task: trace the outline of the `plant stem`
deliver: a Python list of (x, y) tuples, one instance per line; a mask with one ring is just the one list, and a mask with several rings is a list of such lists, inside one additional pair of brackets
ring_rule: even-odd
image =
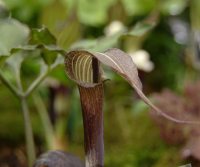
[(50, 66), (48, 66), (46, 70), (40, 74), (38, 78), (36, 78), (34, 82), (30, 85), (28, 89), (25, 93), (25, 96), (28, 97), (39, 85), (48, 75), (51, 71), (59, 65), (58, 63), (55, 63)]
[(42, 100), (42, 99), (39, 94), (34, 94), (33, 97), (33, 99), (35, 103), (37, 109), (41, 120), (43, 125), (46, 141), (47, 144), (49, 149), (52, 149), (54, 145), (54, 132), (53, 127), (50, 120), (48, 115), (47, 110)]
[(48, 74), (50, 70), (48, 69), (40, 75), (30, 86), (26, 92), (25, 95), (27, 97), (31, 94), (40, 83), (45, 79)]
[(25, 129), (26, 145), (27, 149), (26, 147), (27, 152), (28, 160), (29, 167), (32, 167), (33, 163), (35, 159), (35, 154), (36, 156), (35, 152), (34, 141), (32, 129), (31, 123), (30, 114), (27, 103), (26, 98), (21, 98), (21, 104), (24, 117)]
[(32, 167), (32, 165), (35, 159), (35, 150), (33, 136), (32, 129), (29, 112), (27, 104), (26, 97), (25, 98), (22, 92), (23, 90), (20, 77), (20, 73), (15, 74), (18, 75), (19, 75), (16, 80), (17, 80), (17, 84), (20, 91), (20, 92), (12, 85), (7, 80), (3, 75), (1, 71), (0, 72), (0, 79), (9, 89), (16, 97), (20, 100), (23, 113), (24, 117), (25, 130), (25, 134), (27, 147), (27, 151), (29, 167)]
[(26, 146), (28, 159), (29, 167), (32, 167), (33, 163), (35, 159), (35, 153), (34, 140), (33, 135), (31, 122), (29, 109), (28, 108), (27, 99), (30, 94), (35, 90), (40, 83), (44, 80), (51, 70), (53, 70), (58, 64), (59, 66), (60, 61), (56, 62), (50, 66), (43, 72), (40, 75), (30, 86), (27, 91), (24, 91), (23, 88), (21, 80), (20, 71), (15, 71), (16, 73), (16, 80), (19, 91), (11, 84), (9, 82), (4, 76), (0, 70), (0, 79), (8, 88), (20, 101), (21, 103), (21, 107), (23, 112), (24, 118), (25, 130)]
[[(28, 158), (28, 163), (29, 167), (33, 167), (32, 166), (34, 162), (36, 157), (35, 158), (36, 154), (35, 151), (34, 140), (32, 128), (30, 116), (30, 113), (27, 102), (27, 96), (20, 96), (19, 98), (20, 100), (23, 113), (24, 119), (25, 136), (26, 142), (26, 150)], [(21, 75), (20, 71), (16, 71), (16, 82), (18, 86), (18, 88), (21, 92), (25, 92), (23, 90), (23, 87), (21, 79)]]
[(18, 98), (23, 95), (22, 94), (21, 92), (20, 92), (10, 83), (9, 82), (4, 76), (0, 70), (0, 79), (4, 84), (5, 85), (6, 85), (9, 90)]
[(80, 97), (81, 99), (82, 112), (83, 116), (84, 132), (85, 154), (86, 152), (86, 167), (103, 167), (104, 146), (103, 139), (103, 114), (102, 110), (103, 106), (103, 84), (99, 84), (98, 86), (86, 88), (81, 86), (79, 86)]

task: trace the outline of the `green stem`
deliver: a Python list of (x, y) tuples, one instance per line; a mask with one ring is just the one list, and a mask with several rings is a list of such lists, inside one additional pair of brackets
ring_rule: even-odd
[[(29, 167), (33, 167), (32, 166), (34, 162), (36, 157), (35, 158), (36, 154), (35, 151), (34, 140), (32, 128), (30, 116), (30, 113), (27, 102), (27, 96), (20, 96), (21, 105), (23, 113), (24, 119), (25, 136), (26, 142), (26, 148), (28, 159), (28, 163)], [(21, 92), (25, 92), (23, 90), (23, 87), (20, 74), (21, 75), (20, 71), (16, 71), (16, 82), (18, 86), (18, 88)]]
[(25, 93), (25, 96), (28, 97), (38, 86), (46, 77), (48, 74), (50, 70), (49, 68), (44, 72), (33, 82)]
[(56, 62), (54, 65), (53, 63), (50, 67), (49, 65), (46, 70), (40, 74), (40, 76), (30, 85), (28, 89), (25, 93), (25, 96), (28, 97), (39, 85), (48, 75), (53, 69), (57, 67), (58, 64)]
[(34, 141), (32, 129), (31, 123), (30, 114), (27, 103), (26, 98), (21, 98), (21, 105), (24, 117), (25, 127), (25, 132), (26, 142), (28, 161), (29, 167), (32, 167), (33, 163), (35, 159), (35, 154), (36, 156), (35, 152)]
[(50, 120), (45, 106), (42, 100), (42, 99), (39, 94), (34, 94), (33, 97), (34, 102), (38, 111), (38, 113), (42, 122), (44, 129), (44, 130), (46, 141), (47, 144), (49, 149), (52, 149), (53, 148), (54, 136), (54, 132), (53, 127)]
[[(27, 148), (27, 152), (29, 164), (29, 167), (32, 167), (32, 165), (35, 159), (35, 152), (33, 136), (32, 132), (32, 128), (30, 118), (29, 112), (27, 104), (26, 99), (23, 95), (23, 93), (21, 93), (23, 91), (22, 88), (21, 80), (19, 79), (17, 79), (17, 84), (19, 88), (22, 91), (20, 92), (18, 92), (16, 88), (8, 82), (8, 81), (3, 75), (1, 71), (0, 72), (0, 79), (8, 88), (19, 100), (20, 98), (21, 104), (21, 105), (24, 117), (25, 127), (25, 132)], [(19, 73), (18, 75), (20, 75)], [(18, 76), (17, 78), (19, 78)]]
[(31, 122), (29, 108), (28, 110), (27, 98), (37, 87), (46, 77), (52, 69), (53, 70), (58, 64), (57, 62), (46, 69), (46, 71), (41, 74), (30, 86), (26, 92), (24, 92), (22, 84), (20, 75), (20, 71), (15, 71), (16, 73), (16, 80), (19, 91), (11, 84), (9, 82), (4, 76), (0, 70), (0, 79), (8, 88), (16, 97), (20, 100), (23, 113), (24, 116), (25, 130), (26, 145), (29, 167), (32, 167), (33, 163), (35, 159), (35, 153), (34, 140), (33, 135)]
[(21, 96), (23, 96), (21, 92), (20, 92), (10, 83), (9, 82), (4, 76), (0, 70), (0, 79), (7, 88), (18, 98)]

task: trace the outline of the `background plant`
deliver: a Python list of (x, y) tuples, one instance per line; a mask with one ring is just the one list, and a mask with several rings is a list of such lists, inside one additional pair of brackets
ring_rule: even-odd
[[(8, 27), (8, 23), (1, 20), (0, 30), (4, 26), (1, 36), (0, 44), (1, 52), (1, 69), (4, 77), (15, 86), (16, 76), (12, 71), (9, 63), (16, 62), (13, 57), (23, 57), (23, 62), (21, 65), (21, 70), (22, 84), (25, 91), (28, 88), (40, 72), (40, 65), (46, 69), (47, 64), (54, 62), (55, 54), (50, 56), (41, 56), (43, 51), (48, 55), (50, 54), (49, 50), (54, 50), (53, 53), (61, 52), (57, 47), (67, 50), (78, 48), (92, 49), (96, 51), (103, 51), (111, 47), (116, 46), (128, 52), (133, 53), (139, 49), (147, 50), (150, 54), (150, 58), (154, 64), (154, 70), (149, 73), (139, 71), (144, 87), (145, 92), (149, 93), (160, 90), (166, 87), (176, 92), (182, 92), (182, 86), (185, 81), (189, 80), (198, 79), (198, 65), (198, 44), (198, 39), (193, 38), (194, 43), (186, 50), (185, 49), (190, 41), (188, 36), (186, 41), (178, 38), (178, 32), (189, 34), (198, 31), (198, 27), (195, 26), (198, 18), (196, 13), (199, 5), (194, 1), (165, 1), (94, 1), (94, 3), (89, 3), (85, 0), (75, 1), (64, 0), (58, 1), (47, 0), (37, 1), (27, 1), (21, 0), (17, 2), (9, 0), (4, 1), (12, 13), (12, 18), (9, 25), (16, 25)], [(146, 107), (138, 101), (137, 96), (131, 91), (129, 86), (123, 82), (121, 78), (107, 70), (105, 74), (116, 82), (109, 82), (105, 87), (107, 94), (106, 100), (108, 105), (105, 106), (105, 144), (107, 148), (105, 165), (111, 166), (114, 164), (124, 166), (179, 166), (175, 164), (187, 164), (180, 162), (182, 158), (174, 156), (178, 151), (178, 147), (174, 148), (167, 145), (161, 140), (156, 144), (152, 142), (159, 139), (157, 128), (152, 123), (145, 114)], [(40, 109), (40, 115), (42, 112), (42, 107), (38, 107), (38, 103), (44, 104), (43, 111), (48, 111), (54, 103), (54, 110), (51, 119), (55, 135), (58, 140), (54, 141), (54, 145), (67, 149), (82, 156), (81, 146), (82, 136), (80, 108), (77, 102), (77, 92), (72, 83), (65, 77), (63, 65), (59, 65), (50, 72), (43, 83), (40, 83), (38, 89), (33, 91), (34, 99), (30, 96), (28, 102), (31, 115), (37, 148), (38, 153), (45, 149), (44, 132), (42, 128), (36, 111), (36, 107)], [(21, 110), (17, 100), (5, 89), (5, 85), (1, 83), (0, 87), (1, 91), (1, 124), (0, 129), (2, 148), (5, 142), (9, 145), (12, 143), (23, 144), (22, 118), (18, 111)], [(29, 40), (31, 36), (32, 28), (37, 27), (41, 27), (42, 23), (47, 27), (56, 40), (56, 47), (46, 46), (51, 44), (40, 40), (34, 41)], [(120, 21), (125, 28), (110, 36), (106, 36), (104, 32), (105, 27), (110, 23), (116, 20)], [(13, 163), (7, 160), (10, 156), (2, 152), (0, 160), (3, 163)], [(17, 151), (12, 154), (16, 155), (23, 155), (23, 146), (15, 147)], [(58, 88), (62, 87), (64, 84), (67, 99), (64, 99)], [(1, 18), (7, 18), (8, 14), (4, 9), (3, 15), (0, 11)], [(54, 101), (49, 95), (52, 88), (54, 91)], [(3, 38), (3, 34), (9, 34), (12, 38)], [(147, 134), (151, 142), (143, 141)], [(62, 99), (66, 102), (66, 106), (60, 106)], [(113, 127), (117, 127), (118, 131), (108, 131)], [(115, 152), (124, 156), (119, 160)], [(64, 148), (62, 142), (63, 135), (66, 142)], [(184, 28), (176, 30), (175, 26), (180, 26)], [(144, 128), (149, 129), (150, 126), (152, 130), (151, 133)], [(123, 150), (118, 147), (123, 145)], [(126, 34), (133, 32), (131, 36)], [(9, 47), (3, 45), (9, 43)], [(171, 157), (174, 161), (168, 161)], [(148, 23), (149, 17), (152, 22)], [(23, 24), (15, 20), (20, 20)], [(141, 24), (136, 24), (140, 20)], [(54, 58), (47, 60), (48, 57)], [(17, 165), (16, 161), (13, 165)], [(10, 103), (3, 103), (7, 101)]]

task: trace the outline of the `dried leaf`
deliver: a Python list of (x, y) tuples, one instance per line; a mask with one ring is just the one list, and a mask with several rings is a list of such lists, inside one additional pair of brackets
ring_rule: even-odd
[(131, 57), (127, 54), (118, 49), (113, 48), (115, 49), (110, 49), (104, 53), (99, 53), (101, 52), (94, 53), (94, 56), (102, 63), (112, 68), (118, 73), (126, 79), (130, 84), (135, 86), (142, 90), (142, 85), (138, 76), (138, 73), (136, 65), (133, 62)]
[(170, 116), (162, 111), (153, 104), (152, 103), (144, 94), (142, 91), (142, 85), (138, 76), (138, 73), (136, 65), (133, 62), (130, 56), (124, 52), (118, 49), (114, 48), (115, 49), (110, 49), (104, 53), (94, 53), (94, 56), (102, 63), (112, 68), (118, 73), (126, 80), (127, 80), (136, 91), (137, 93), (146, 104), (150, 106), (153, 110), (167, 119), (173, 121), (177, 123), (184, 123), (195, 124), (199, 124), (199, 122), (189, 121), (179, 120)]

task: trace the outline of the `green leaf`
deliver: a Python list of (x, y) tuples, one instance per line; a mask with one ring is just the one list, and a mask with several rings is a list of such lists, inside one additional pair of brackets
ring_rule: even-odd
[(43, 27), (39, 29), (32, 29), (31, 34), (31, 38), (29, 42), (29, 43), (35, 45), (33, 44), (39, 45), (37, 44), (50, 45), (55, 45), (56, 43), (56, 39), (50, 32), (47, 28)]
[(177, 1), (172, 0), (169, 0), (165, 1), (161, 1), (161, 11), (166, 14), (175, 15), (177, 15), (183, 12), (186, 7), (187, 7), (188, 1), (180, 0), (175, 0)]
[(157, 12), (153, 12), (144, 19), (136, 23), (135, 26), (126, 33), (124, 33), (124, 35), (128, 35), (136, 37), (140, 37), (144, 36), (149, 32), (157, 25), (159, 18), (159, 13)]
[(104, 51), (110, 48), (115, 47), (118, 45), (120, 37), (121, 37), (125, 34), (121, 33), (116, 34), (114, 35), (101, 38), (98, 40), (97, 39), (97, 44), (92, 48), (91, 49), (91, 50), (98, 51)]
[(18, 47), (26, 43), (27, 43), (29, 34), (29, 28), (25, 25), (14, 19), (10, 18), (5, 18), (7, 19), (0, 19), (0, 55), (9, 55), (10, 50), (15, 47)]
[(134, 26), (132, 30), (131, 30), (125, 35), (139, 36), (143, 36), (144, 35), (155, 27), (155, 24), (151, 23), (140, 22), (138, 23)]
[(39, 44), (37, 45), (25, 45), (21, 47), (15, 48), (14, 47), (11, 51), (12, 54), (20, 51), (26, 51), (27, 55), (31, 53), (31, 52), (35, 52), (35, 53), (39, 51), (42, 58), (47, 65), (50, 65), (54, 63), (56, 59), (59, 54), (64, 55), (65, 53), (66, 52), (55, 45), (43, 45)]
[(72, 50), (79, 49), (83, 49), (87, 50), (93, 48), (97, 45), (97, 40), (95, 39), (84, 39), (86, 40), (81, 40), (73, 44), (71, 47)]
[(89, 40), (91, 39), (87, 40), (88, 39), (80, 41), (76, 43), (70, 47), (74, 50), (75, 49), (80, 49), (96, 51), (104, 51), (108, 49), (109, 48), (116, 46), (120, 37), (124, 34), (122, 33), (120, 33), (110, 36), (100, 38), (96, 40)]
[(29, 42), (31, 45), (24, 46), (20, 48), (15, 48), (15, 50), (21, 49), (24, 50), (29, 50), (31, 51), (35, 49), (39, 49), (41, 53), (41, 55), (43, 59), (47, 65), (50, 65), (54, 63), (59, 53), (60, 54), (65, 54), (65, 51), (56, 46), (56, 39), (50, 32), (47, 28), (44, 27), (40, 29), (33, 29), (31, 34), (31, 38)]
[(46, 5), (52, 2), (53, 0), (20, 0), (3, 0), (8, 7), (10, 9), (14, 12), (15, 18), (19, 18), (21, 21), (31, 23), (29, 22), (35, 23), (38, 21), (34, 20), (39, 17), (35, 15), (39, 14), (40, 16), (40, 13)]
[(52, 64), (54, 64), (59, 54), (64, 55), (65, 53), (65, 51), (61, 49), (56, 46), (52, 45), (51, 46), (45, 45), (38, 45), (37, 48), (39, 48), (41, 52), (41, 55), (45, 63), (49, 66)]
[(16, 47), (11, 49), (10, 54), (13, 54), (19, 51), (28, 51), (26, 52), (31, 51), (32, 51), (36, 50), (37, 46), (38, 45), (24, 45), (22, 46)]
[(25, 56), (25, 52), (21, 51), (17, 52), (11, 55), (6, 61), (6, 62), (10, 67), (14, 73), (16, 77), (19, 81), (20, 77), (20, 75), (21, 65), (24, 60)]
[(47, 27), (54, 36), (57, 36), (58, 33), (65, 23), (67, 18), (67, 10), (66, 8), (61, 1), (54, 1), (47, 6), (45, 6), (41, 13), (40, 22), (41, 25), (45, 25), (45, 27)]
[(127, 15), (142, 15), (147, 13), (153, 10), (157, 4), (156, 5), (157, 1), (155, 0), (123, 0), (122, 2), (125, 8), (127, 13), (129, 14)]
[(1, 0), (0, 1), (0, 19), (8, 18), (10, 14), (9, 11)]
[(27, 53), (27, 55), (24, 60), (21, 66), (21, 72), (23, 79), (24, 77), (25, 82), (23, 82), (24, 87), (28, 87), (32, 81), (32, 79), (34, 79), (39, 73), (41, 65), (41, 61), (44, 64), (43, 60), (38, 56), (39, 54), (39, 52), (32, 52), (31, 54)]
[(74, 19), (68, 21), (68, 22), (64, 24), (61, 30), (58, 34), (57, 39), (58, 43), (57, 41), (58, 46), (59, 46), (64, 49), (68, 49), (72, 44), (80, 38), (81, 34), (81, 26), (77, 19), (76, 18), (72, 18)]
[(155, 27), (158, 21), (158, 15), (157, 13), (153, 13), (143, 20), (137, 23), (132, 29), (128, 30), (123, 30), (117, 33), (110, 36), (106, 36), (93, 40), (95, 39), (87, 39), (80, 41), (76, 43), (71, 46), (71, 49), (75, 50), (76, 49), (82, 49), (95, 51), (99, 51), (101, 52), (113, 47), (116, 47), (122, 38), (129, 36), (134, 37), (135, 37), (138, 39), (142, 39), (142, 37), (143, 37)]
[(45, 48), (41, 50), (41, 53), (42, 57), (47, 65), (50, 65), (54, 63), (58, 55), (58, 52), (56, 50), (52, 50), (52, 51)]
[(102, 24), (106, 22), (108, 17), (107, 16), (107, 12), (109, 7), (113, 4), (114, 0), (95, 0), (91, 1), (85, 0), (79, 0), (78, 3), (78, 16), (81, 22), (88, 25), (92, 25), (94, 26)]
[(9, 56), (1, 55), (0, 58), (0, 68), (4, 63), (5, 61), (8, 57)]
[(80, 31), (81, 26), (75, 13), (75, 11), (71, 11), (71, 9), (69, 9), (69, 6), (65, 7), (64, 3), (60, 1), (55, 1), (49, 5), (43, 10), (41, 20), (42, 24), (46, 26), (50, 31), (56, 37), (58, 46), (64, 49), (68, 49), (71, 44), (78, 40), (80, 38), (81, 34), (81, 29)]

